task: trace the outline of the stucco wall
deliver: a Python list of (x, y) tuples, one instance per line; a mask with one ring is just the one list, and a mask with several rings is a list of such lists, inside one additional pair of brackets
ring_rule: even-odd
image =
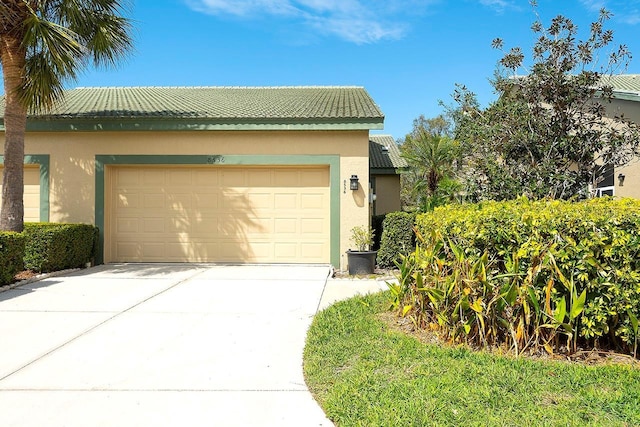
[[(138, 155), (143, 154), (166, 155), (287, 155), (340, 155), (340, 184), (339, 192), (340, 208), (340, 255), (349, 248), (350, 231), (354, 226), (369, 224), (367, 196), (369, 192), (368, 145), (368, 131), (211, 131), (202, 132), (29, 132), (25, 141), (25, 154), (50, 154), (50, 220), (54, 222), (76, 222), (95, 223), (95, 155)], [(360, 185), (358, 192), (349, 190), (349, 176), (358, 174)]]
[[(627, 166), (616, 168), (614, 175), (615, 195), (622, 197), (629, 197), (640, 198), (640, 158), (634, 158)], [(607, 109), (607, 114), (611, 116), (624, 114), (625, 118), (640, 124), (640, 102), (618, 99), (614, 99), (610, 104), (606, 105)], [(625, 175), (624, 184), (620, 187), (618, 178), (619, 174)]]
[(376, 198), (374, 206), (374, 214), (379, 215), (401, 210), (400, 187), (400, 175), (374, 175), (375, 183), (375, 190)]

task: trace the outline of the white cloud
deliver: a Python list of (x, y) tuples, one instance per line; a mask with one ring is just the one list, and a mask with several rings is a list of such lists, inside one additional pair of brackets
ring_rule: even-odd
[(624, 15), (619, 17), (619, 20), (627, 24), (632, 25), (640, 24), (640, 11), (638, 10), (634, 10)]
[(588, 9), (594, 11), (598, 11), (601, 9), (606, 7), (606, 0), (580, 0), (581, 3)]
[(289, 1), (285, 0), (187, 0), (187, 4), (195, 10), (214, 15), (231, 15), (245, 17), (254, 16), (263, 14), (278, 15), (295, 15), (298, 11)]
[(633, 25), (640, 24), (640, 0), (580, 0), (584, 7), (592, 11), (596, 12), (603, 8), (604, 8), (612, 12), (615, 20), (627, 24)]
[(513, 9), (517, 8), (517, 7), (512, 0), (478, 0), (483, 5), (489, 7), (493, 9), (499, 13), (503, 13), (505, 11), (509, 9)]
[(371, 43), (386, 39), (397, 39), (402, 37), (406, 32), (410, 18), (438, 0), (372, 0), (365, 2), (361, 0), (185, 0), (192, 9), (200, 12), (220, 16), (233, 16), (245, 19), (276, 18), (290, 19), (303, 24), (318, 34), (330, 34), (357, 44)]

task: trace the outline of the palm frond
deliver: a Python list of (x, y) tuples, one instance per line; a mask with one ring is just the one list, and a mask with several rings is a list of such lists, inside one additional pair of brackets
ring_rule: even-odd
[[(59, 72), (58, 73), (45, 52), (40, 52), (27, 58), (25, 69), (26, 73), (20, 93), (22, 103), (27, 106), (30, 112), (38, 112), (50, 110), (54, 106), (56, 102), (62, 98), (64, 86), (64, 80)], [(72, 74), (66, 77), (72, 78), (76, 76)]]
[(80, 44), (76, 35), (70, 30), (56, 23), (43, 19), (36, 13), (30, 13), (24, 21), (26, 30), (23, 40), (23, 45), (26, 49), (25, 75), (20, 97), (23, 104), (31, 110), (36, 111), (49, 109), (61, 95), (64, 81), (76, 77), (78, 68), (82, 65), (87, 51), (85, 47)]
[(22, 17), (24, 38), (22, 45), (26, 52), (26, 61), (24, 82), (20, 89), (20, 100), (31, 112), (50, 109), (63, 94), (64, 83), (76, 78), (78, 74), (90, 61), (96, 66), (113, 66), (132, 48), (131, 31), (131, 22), (121, 15), (125, 3), (121, 0), (34, 0), (26, 3), (28, 12)]

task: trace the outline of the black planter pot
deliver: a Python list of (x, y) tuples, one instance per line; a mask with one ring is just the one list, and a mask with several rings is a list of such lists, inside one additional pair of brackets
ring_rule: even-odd
[(356, 275), (373, 274), (375, 268), (377, 251), (347, 251), (348, 270), (349, 275)]

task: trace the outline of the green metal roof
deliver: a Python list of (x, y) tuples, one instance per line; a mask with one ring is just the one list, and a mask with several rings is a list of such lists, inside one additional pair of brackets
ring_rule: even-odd
[[(619, 75), (603, 75), (601, 78), (601, 82), (606, 85), (610, 85), (613, 89), (613, 96), (614, 98), (640, 102), (640, 74), (621, 74)], [(516, 81), (527, 78), (525, 76), (516, 76), (512, 78)], [(601, 96), (600, 92), (596, 93), (596, 97)]]
[(371, 173), (376, 174), (397, 174), (399, 169), (408, 167), (406, 160), (401, 157), (399, 148), (391, 135), (370, 135), (369, 140), (369, 160)]
[(624, 74), (620, 75), (607, 76), (603, 78), (604, 83), (612, 86), (613, 90), (613, 97), (615, 98), (639, 102), (640, 100), (640, 74)]
[[(302, 86), (298, 87), (108, 87), (78, 88), (66, 91), (63, 100), (50, 111), (28, 117), (28, 130), (146, 130), (207, 129), (284, 129), (302, 128), (319, 129), (382, 129), (384, 115), (364, 88), (352, 86)], [(4, 118), (4, 96), (0, 100), (0, 117)]]
[(625, 74), (621, 75), (612, 75), (604, 80), (613, 87), (614, 91), (623, 91), (640, 92), (640, 74)]

